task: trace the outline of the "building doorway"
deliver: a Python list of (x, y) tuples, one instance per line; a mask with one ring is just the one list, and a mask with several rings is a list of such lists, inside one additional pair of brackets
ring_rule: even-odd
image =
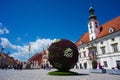
[(84, 63), (84, 68), (87, 69), (87, 63)]
[(117, 59), (116, 64), (117, 69), (120, 69), (120, 60), (118, 60)]

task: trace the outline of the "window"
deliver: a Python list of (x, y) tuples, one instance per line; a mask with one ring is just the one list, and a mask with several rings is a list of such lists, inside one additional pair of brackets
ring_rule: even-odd
[(98, 28), (98, 25), (96, 25), (96, 28)]
[(111, 45), (113, 49), (113, 52), (118, 52), (118, 48), (117, 45), (119, 44), (115, 43), (117, 44), (113, 44)]
[(89, 26), (90, 24), (90, 30), (92, 28), (92, 24), (90, 22)]
[(81, 53), (79, 53), (79, 58), (81, 58)]
[(92, 33), (93, 33), (92, 29), (91, 32)]
[(78, 48), (78, 51), (80, 51), (80, 48)]
[(105, 54), (105, 47), (101, 47), (102, 54)]
[(103, 44), (103, 41), (101, 41), (101, 44)]
[(114, 41), (116, 39), (113, 38), (110, 40)]
[(98, 28), (97, 22), (95, 22), (96, 28)]
[(91, 24), (90, 26), (90, 30), (92, 28)]
[(93, 36), (92, 39), (93, 41)]
[(108, 67), (107, 61), (102, 62), (104, 63), (104, 67)]
[(94, 50), (91, 51), (93, 56), (97, 55), (96, 54), (96, 51)]
[(86, 56), (86, 52), (84, 50), (83, 54), (85, 58)]
[(97, 22), (94, 23), (97, 25)]

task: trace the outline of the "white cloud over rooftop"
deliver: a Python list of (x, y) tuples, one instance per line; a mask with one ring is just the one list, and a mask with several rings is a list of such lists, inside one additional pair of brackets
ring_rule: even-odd
[(31, 45), (30, 54), (31, 56), (35, 54), (36, 53), (43, 51), (43, 47), (45, 50), (48, 46), (49, 45), (57, 39), (50, 40), (52, 39), (37, 39), (37, 40), (33, 42), (29, 42), (29, 45), (23, 45), (24, 46), (16, 45), (12, 44), (7, 38), (0, 38), (0, 42), (1, 40), (0, 45), (5, 48), (9, 48), (15, 50), (15, 52), (10, 52), (12, 53), (11, 56), (13, 56), (15, 59), (26, 60), (28, 59), (28, 54), (29, 54), (28, 50), (29, 46), (30, 44)]

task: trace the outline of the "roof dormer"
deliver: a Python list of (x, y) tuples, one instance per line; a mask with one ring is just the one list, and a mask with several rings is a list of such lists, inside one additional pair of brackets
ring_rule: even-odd
[(82, 41), (80, 41), (79, 44), (82, 44)]
[(109, 29), (109, 33), (115, 32), (114, 31), (114, 30), (111, 26)]

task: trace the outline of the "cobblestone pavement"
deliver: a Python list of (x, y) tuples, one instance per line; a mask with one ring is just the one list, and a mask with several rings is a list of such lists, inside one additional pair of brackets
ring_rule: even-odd
[(76, 69), (70, 71), (78, 72), (80, 74), (76, 76), (51, 76), (47, 74), (48, 72), (53, 71), (55, 70), (48, 70), (38, 69), (36, 70), (21, 70), (23, 71), (17, 70), (0, 70), (0, 80), (120, 80), (120, 75), (105, 74), (99, 74), (93, 73), (89, 73), (89, 70), (82, 70)]

